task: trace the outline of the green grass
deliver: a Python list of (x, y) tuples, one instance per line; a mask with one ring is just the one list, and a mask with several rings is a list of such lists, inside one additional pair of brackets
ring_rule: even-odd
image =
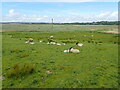
[[(63, 31), (53, 32), (4, 32), (3, 35), (3, 47), (2, 51), (3, 55), (3, 62), (2, 60), (3, 68), (3, 74), (5, 78), (5, 80), (3, 80), (3, 88), (35, 88), (117, 88), (118, 86), (118, 35), (114, 34), (110, 34), (100, 33), (88, 31), (65, 31), (65, 33), (63, 29)], [(9, 78), (7, 74), (12, 67), (18, 63), (31, 63), (35, 65), (35, 72), (28, 75), (16, 78), (14, 77)], [(79, 47), (75, 46), (74, 48), (78, 48), (81, 52), (77, 54), (73, 53), (64, 53), (63, 51), (71, 47), (72, 46), (74, 46), (76, 41), (80, 41), (79, 42), (84, 44), (84, 46), (83, 47)], [(50, 36), (53, 35), (54, 37), (53, 39), (57, 42), (66, 42), (66, 46), (46, 45), (49, 36)], [(27, 39), (31, 37), (34, 39), (35, 45), (25, 44), (26, 39)], [(47, 74), (46, 71), (50, 70), (53, 74)], [(39, 40), (44, 40), (44, 42), (40, 44)], [(12, 39), (9, 35), (13, 35)], [(92, 38), (91, 35), (95, 35)], [(82, 36), (86, 35), (86, 37)]]

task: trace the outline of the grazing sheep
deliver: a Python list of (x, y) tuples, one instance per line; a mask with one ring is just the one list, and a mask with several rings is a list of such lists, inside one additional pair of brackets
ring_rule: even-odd
[(56, 43), (56, 45), (60, 46), (63, 45), (67, 45), (65, 43), (59, 44), (61, 43)]
[(53, 36), (50, 36), (50, 38), (53, 38)]
[(36, 44), (34, 43), (32, 38), (29, 38), (28, 41), (24, 42), (27, 44), (27, 43), (32, 44)]
[(49, 42), (46, 44), (51, 45), (56, 45), (60, 46), (63, 45), (67, 45), (64, 43), (62, 44), (54, 42)]
[(42, 42), (44, 41), (40, 41), (38, 42)]
[(46, 44), (51, 45), (55, 45), (57, 43), (53, 42), (49, 42)]
[(72, 47), (68, 50), (64, 50), (65, 53), (79, 53), (81, 52), (77, 49), (73, 49)]
[(69, 50), (69, 52), (75, 53), (79, 53), (81, 52), (77, 49), (73, 49), (72, 46)]
[(36, 44), (34, 42), (30, 42), (30, 44)]
[(30, 42), (33, 42), (33, 39), (31, 38), (30, 37), (28, 41)]
[(95, 35), (90, 35), (93, 37)]
[(48, 74), (52, 74), (54, 72), (48, 71), (45, 72)]
[(78, 46), (83, 46), (83, 44), (78, 42), (75, 44)]
[(54, 45), (57, 43), (54, 42), (50, 42)]
[(60, 45), (62, 44), (58, 43), (55, 45), (62, 46)]
[(64, 50), (65, 53), (68, 53), (70, 51), (68, 50)]

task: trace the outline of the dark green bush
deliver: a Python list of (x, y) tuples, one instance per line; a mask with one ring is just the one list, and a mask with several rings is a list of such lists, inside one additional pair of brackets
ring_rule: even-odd
[(32, 80), (34, 81), (31, 83), (36, 84), (38, 83), (38, 80)]
[(90, 41), (87, 42), (90, 43)]
[(30, 63), (26, 63), (22, 64), (14, 64), (12, 68), (9, 69), (7, 73), (8, 77), (20, 77), (31, 74), (32, 73), (35, 71), (35, 65)]

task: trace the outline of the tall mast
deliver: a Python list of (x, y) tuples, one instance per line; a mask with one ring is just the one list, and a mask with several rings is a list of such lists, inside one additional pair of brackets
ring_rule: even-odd
[(52, 31), (53, 29), (53, 17), (52, 19)]

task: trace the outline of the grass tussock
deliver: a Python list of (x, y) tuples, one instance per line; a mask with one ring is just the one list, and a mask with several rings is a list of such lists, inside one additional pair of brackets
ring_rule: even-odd
[(20, 77), (31, 74), (32, 73), (35, 71), (35, 65), (30, 63), (25, 63), (23, 64), (14, 64), (13, 67), (8, 70), (7, 74), (9, 78), (14, 77)]

